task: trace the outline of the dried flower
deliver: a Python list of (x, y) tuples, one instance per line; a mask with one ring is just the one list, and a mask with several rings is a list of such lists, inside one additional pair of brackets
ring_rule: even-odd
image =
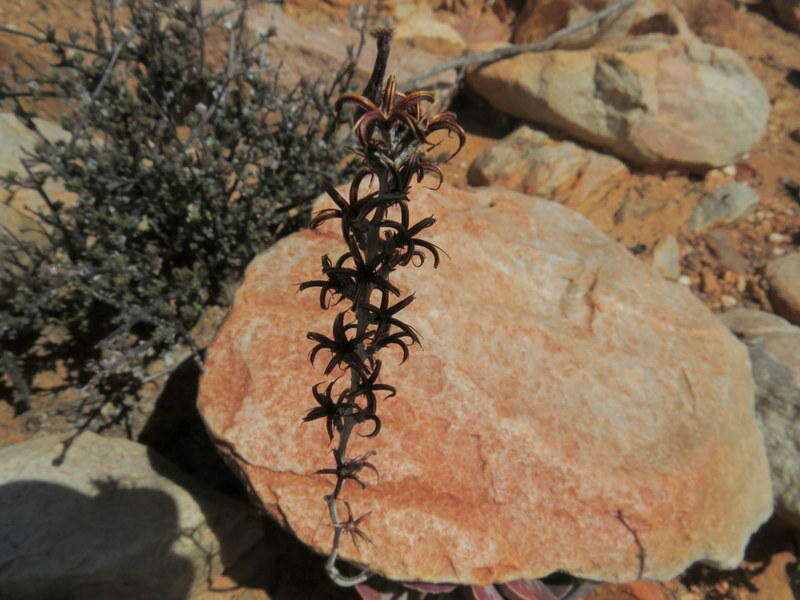
[[(312, 363), (323, 350), (330, 354), (324, 373), (328, 374), (338, 367), (350, 373), (349, 385), (334, 398), (334, 386), (341, 377), (329, 382), (321, 393), (322, 381), (311, 388), (317, 405), (306, 414), (304, 421), (324, 420), (329, 439), (338, 438), (333, 453), (335, 466), (316, 473), (335, 476), (334, 490), (325, 497), (334, 530), (332, 550), (327, 563), (327, 571), (335, 582), (346, 587), (362, 584), (372, 573), (366, 568), (354, 577), (344, 577), (336, 567), (342, 531), (349, 534), (357, 546), (357, 538), (370, 541), (360, 526), (369, 513), (354, 518), (351, 507), (341, 496), (347, 479), (366, 487), (361, 475), (364, 468), (378, 474), (377, 467), (367, 460), (375, 451), (354, 458), (347, 455), (349, 436), (359, 424), (369, 421), (374, 428), (363, 437), (375, 437), (381, 430), (377, 392), (387, 392), (384, 400), (396, 395), (394, 386), (378, 382), (382, 362), (375, 357), (381, 349), (396, 345), (403, 353), (402, 363), (409, 357), (410, 345), (421, 343), (418, 331), (398, 318), (398, 313), (415, 301), (414, 293), (402, 299), (400, 289), (388, 279), (393, 270), (404, 265), (422, 266), (428, 252), (433, 258), (433, 266), (438, 268), (440, 247), (417, 236), (436, 223), (432, 215), (412, 224), (407, 204), (411, 181), (421, 182), (428, 173), (437, 176), (439, 186), (443, 176), (438, 166), (427, 158), (426, 151), (438, 145), (428, 140), (433, 132), (444, 131), (458, 138), (457, 154), (466, 138), (453, 113), (426, 114), (422, 105), (434, 101), (431, 92), (399, 93), (393, 76), (380, 89), (387, 60), (391, 31), (377, 31), (378, 51), (373, 73), (363, 95), (345, 94), (334, 103), (337, 112), (354, 105), (356, 153), (364, 163), (354, 178), (346, 199), (328, 183), (325, 189), (337, 207), (322, 210), (312, 217), (310, 227), (338, 218), (347, 249), (334, 263), (327, 254), (321, 258), (323, 278), (302, 283), (299, 289), (320, 288), (320, 306), (324, 309), (347, 300), (348, 306), (334, 318), (332, 337), (310, 331), (307, 337), (316, 343), (309, 356)], [(378, 190), (361, 195), (362, 183), (368, 178), (378, 184)], [(340, 504), (346, 508), (348, 516), (345, 520), (339, 514)], [(400, 214), (393, 218), (388, 215), (393, 209)], [(380, 294), (380, 300), (373, 301), (374, 294)]]

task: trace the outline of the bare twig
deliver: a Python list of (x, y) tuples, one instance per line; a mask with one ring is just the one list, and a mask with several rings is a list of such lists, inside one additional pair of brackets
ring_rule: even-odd
[(106, 83), (116, 63), (123, 46), (128, 43), (130, 38), (128, 37), (117, 44), (98, 84), (95, 88), (91, 95), (91, 99), (94, 100), (98, 95)]
[(0, 26), (0, 32), (24, 37), (40, 43), (50, 43), (98, 56), (108, 56), (106, 53), (81, 45), (55, 39), (55, 37), (51, 38), (40, 36), (4, 26)]
[(451, 69), (463, 68), (474, 65), (484, 65), (525, 53), (530, 52), (540, 52), (552, 49), (557, 43), (566, 37), (578, 31), (586, 28), (633, 5), (638, 0), (621, 0), (616, 3), (581, 21), (568, 26), (554, 33), (543, 41), (529, 44), (504, 46), (484, 53), (472, 54), (442, 62), (408, 79), (400, 84), (400, 89), (404, 91), (418, 87), (419, 84), (432, 76)]

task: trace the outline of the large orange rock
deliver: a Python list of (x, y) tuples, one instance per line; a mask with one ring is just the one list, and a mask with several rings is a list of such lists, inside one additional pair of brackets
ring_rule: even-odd
[[(754, 416), (753, 386), (746, 350), (689, 291), (652, 275), (649, 269), (579, 215), (555, 203), (491, 187), (476, 194), (444, 186), (437, 192), (418, 189), (409, 207), (417, 219), (434, 214), (440, 220), (427, 237), (450, 254), (435, 271), (430, 264), (396, 271), (391, 280), (417, 298), (402, 314), (421, 334), (424, 348), (413, 347), (409, 361), (399, 366), (399, 353), (383, 352), (382, 382), (397, 386), (398, 395), (378, 405), (384, 428), (376, 439), (352, 437), (350, 456), (372, 451), (381, 478), (362, 489), (348, 484), (343, 494), (356, 516), (372, 511), (362, 525), (371, 542), (356, 546), (344, 535), (341, 555), (392, 579), (485, 584), (565, 570), (580, 577), (617, 582), (671, 578), (697, 559), (731, 567), (738, 565), (749, 536), (772, 512), (770, 480), (763, 443)], [(330, 551), (332, 532), (322, 496), (331, 490), (331, 478), (313, 473), (333, 464), (324, 425), (301, 420), (314, 404), (310, 386), (327, 378), (306, 359), (313, 344), (304, 336), (308, 331), (329, 332), (336, 310), (321, 311), (314, 291), (297, 293), (297, 283), (319, 277), (320, 255), (338, 256), (344, 245), (331, 221), (318, 231), (302, 231), (283, 239), (251, 262), (227, 319), (209, 353), (198, 402), (209, 432), (268, 512), (318, 552)]]

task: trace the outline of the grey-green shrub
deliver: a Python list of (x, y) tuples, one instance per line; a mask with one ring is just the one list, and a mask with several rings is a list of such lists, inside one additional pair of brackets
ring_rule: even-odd
[[(15, 71), (7, 73), (0, 85), (0, 110), (12, 110), (32, 129), (36, 100), (58, 96), (68, 108), (60, 122), (72, 140), (52, 144), (44, 140), (24, 161), (27, 172), (4, 177), (7, 189), (30, 188), (42, 196), (44, 207), (35, 217), (50, 243), (38, 247), (5, 234), (0, 265), (0, 363), (8, 373), (5, 394), (21, 413), (26, 409), (30, 375), (58, 356), (64, 358), (84, 390), (84, 401), (74, 407), (77, 426), (100, 429), (123, 418), (143, 379), (143, 367), (176, 343), (193, 344), (188, 332), (206, 306), (227, 303), (227, 291), (256, 253), (307, 222), (310, 201), (320, 192), (323, 179), (346, 177), (346, 150), (331, 107), (331, 98), (349, 90), (355, 61), (348, 62), (328, 81), (302, 81), (289, 90), (280, 84), (278, 68), (269, 61), (270, 34), (257, 39), (248, 33), (244, 18), (246, 8), (203, 16), (199, 0), (188, 6), (166, 0), (125, 0), (126, 19), (118, 18), (114, 0), (94, 0), (93, 31), (58, 39), (51, 27), (41, 29), (39, 37), (53, 55), (55, 68), (24, 77)], [(65, 205), (47, 197), (41, 184), (54, 177), (78, 197), (75, 204)], [(206, 43), (213, 29), (227, 40), (224, 58), (212, 65)], [(42, 345), (40, 333), (51, 324), (68, 333), (55, 345)]]

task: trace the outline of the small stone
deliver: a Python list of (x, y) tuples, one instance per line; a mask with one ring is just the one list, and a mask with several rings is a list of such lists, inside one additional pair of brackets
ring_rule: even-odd
[(768, 262), (765, 272), (766, 278), (769, 284), (769, 298), (776, 313), (796, 325), (800, 325), (800, 252), (795, 252)]
[(692, 285), (692, 278), (685, 274), (683, 274), (678, 277), (677, 282), (678, 283), (687, 287)]
[(771, 249), (771, 254), (776, 257), (780, 257), (785, 255), (788, 251), (783, 247), (775, 247)]
[(784, 243), (788, 243), (791, 239), (788, 235), (780, 233), (774, 232), (769, 234), (768, 239), (771, 243), (779, 244)]
[(727, 165), (721, 169), (722, 173), (729, 176), (734, 177), (736, 174), (737, 170), (735, 165), (731, 164)]
[(704, 269), (701, 273), (701, 288), (704, 293), (714, 296), (717, 296), (721, 291), (719, 282), (714, 273), (709, 269)]
[(689, 229), (696, 232), (718, 224), (733, 223), (741, 219), (755, 211), (759, 200), (756, 191), (746, 183), (733, 182), (703, 196), (689, 219), (687, 223)]
[(737, 289), (740, 293), (745, 291), (747, 284), (747, 278), (741, 275), (739, 275), (737, 279), (736, 285)]
[(712, 231), (707, 234), (705, 238), (706, 244), (711, 252), (723, 267), (736, 273), (743, 274), (749, 273), (752, 269), (749, 262), (734, 246), (730, 236), (726, 231)]
[(738, 300), (733, 296), (727, 294), (723, 294), (720, 299), (722, 304), (725, 308), (732, 308), (738, 304)]
[(657, 242), (653, 250), (653, 255), (652, 266), (657, 273), (666, 278), (675, 281), (681, 276), (680, 265), (680, 251), (678, 243), (674, 236), (668, 235)]

